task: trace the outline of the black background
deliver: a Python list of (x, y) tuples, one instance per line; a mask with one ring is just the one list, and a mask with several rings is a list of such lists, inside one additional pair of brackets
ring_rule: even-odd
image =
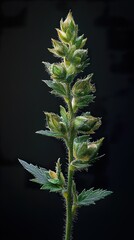
[(133, 238), (133, 185), (133, 143), (133, 106), (134, 84), (134, 24), (133, 1), (77, 1), (60, 1), (1, 1), (0, 6), (0, 111), (0, 175), (0, 239), (28, 239), (33, 240), (38, 239), (51, 240), (62, 239), (65, 219), (64, 213), (65, 211), (64, 202), (58, 194), (41, 191), (36, 184), (29, 182), (30, 175), (18, 163), (17, 157), (49, 169), (54, 169), (54, 163), (60, 156), (65, 174), (65, 163), (67, 156), (65, 148), (61, 142), (51, 138), (36, 135), (35, 131), (46, 128), (43, 111), (59, 112), (59, 105), (63, 103), (62, 100), (51, 95), (48, 88), (40, 79), (50, 79), (40, 62), (45, 61), (51, 62), (58, 61), (47, 51), (47, 47), (51, 47), (51, 38), (57, 38), (55, 28), (59, 26), (60, 19), (65, 17), (71, 8), (74, 18), (80, 29), (80, 34), (84, 33), (88, 40), (86, 46), (89, 50), (91, 64), (85, 71), (85, 75), (94, 71), (94, 80), (97, 90), (95, 103), (85, 110), (91, 110), (93, 115), (102, 117), (103, 125), (96, 133), (94, 139), (105, 136), (105, 141), (101, 149), (101, 153), (106, 153), (105, 157), (98, 162), (87, 172), (76, 173), (76, 179), (78, 191), (92, 187), (112, 190), (114, 193), (106, 199), (99, 202), (94, 206), (81, 208), (73, 229), (75, 240), (119, 239), (123, 237), (128, 240)]

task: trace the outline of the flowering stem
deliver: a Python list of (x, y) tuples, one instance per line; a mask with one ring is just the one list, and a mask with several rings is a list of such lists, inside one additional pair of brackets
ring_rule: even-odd
[(74, 115), (72, 107), (71, 98), (71, 94), (70, 84), (67, 84), (67, 87), (68, 101), (67, 100), (69, 114), (70, 122), (68, 137), (68, 163), (69, 161), (68, 170), (68, 178), (67, 191), (66, 208), (66, 225), (65, 240), (69, 240), (71, 239), (72, 221), (73, 220), (72, 213), (72, 192), (73, 176), (73, 172), (70, 168), (70, 164), (73, 159), (73, 151), (74, 133), (74, 129), (73, 125)]

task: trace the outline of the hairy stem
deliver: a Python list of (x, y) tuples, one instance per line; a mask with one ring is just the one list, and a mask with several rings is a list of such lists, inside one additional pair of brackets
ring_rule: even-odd
[(69, 161), (68, 170), (68, 180), (67, 191), (66, 208), (66, 227), (65, 240), (69, 240), (71, 239), (72, 221), (73, 220), (72, 213), (72, 193), (73, 175), (73, 171), (71, 171), (70, 166), (70, 164), (73, 159), (73, 149), (74, 133), (74, 129), (73, 125), (74, 115), (72, 107), (71, 98), (71, 91), (70, 86), (71, 85), (67, 84), (68, 102), (67, 100), (69, 114), (70, 122), (68, 137), (68, 163)]

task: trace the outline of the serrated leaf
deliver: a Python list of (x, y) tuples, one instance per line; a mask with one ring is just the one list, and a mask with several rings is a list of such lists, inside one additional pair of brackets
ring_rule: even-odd
[(53, 132), (48, 130), (40, 130), (35, 132), (38, 134), (42, 134), (41, 135), (52, 137), (61, 138), (64, 136), (62, 134)]
[(56, 95), (62, 96), (66, 96), (66, 89), (64, 83), (56, 82), (55, 82), (51, 80), (42, 80), (43, 82), (47, 84), (47, 86), (53, 89), (51, 93), (55, 94)]
[(37, 166), (30, 163), (30, 164), (22, 160), (18, 159), (21, 165), (30, 173), (36, 178), (31, 180), (33, 181), (40, 184), (45, 184), (49, 181), (47, 179), (46, 172), (47, 170), (45, 168), (41, 168)]
[(113, 192), (111, 191), (104, 190), (102, 189), (98, 189), (94, 190), (94, 188), (90, 188), (90, 189), (86, 191), (85, 188), (78, 196), (78, 206), (87, 206), (89, 205), (97, 203), (95, 202), (102, 199), (103, 199), (107, 196), (111, 194)]

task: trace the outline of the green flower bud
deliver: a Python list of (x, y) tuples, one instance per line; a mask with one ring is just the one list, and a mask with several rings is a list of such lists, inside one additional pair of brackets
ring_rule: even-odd
[(91, 159), (88, 159), (92, 161), (95, 157), (96, 158), (98, 154), (98, 152), (101, 146), (104, 139), (105, 138), (102, 138), (96, 141), (97, 142), (89, 143), (88, 146), (88, 151), (90, 158)]
[(67, 46), (63, 43), (59, 41), (52, 39), (52, 43), (54, 48), (52, 49), (48, 48), (48, 50), (57, 56), (62, 57), (66, 56), (66, 55), (68, 51), (68, 50)]
[(95, 142), (90, 142), (85, 136), (82, 136), (75, 138), (74, 143), (73, 152), (74, 158), (78, 160), (91, 162), (97, 155), (98, 153), (98, 151), (102, 143), (103, 139), (102, 137), (100, 140), (99, 140)]
[(83, 48), (86, 43), (87, 39), (86, 37), (85, 39), (83, 39), (81, 44), (80, 47), (81, 48)]
[(79, 131), (77, 132), (89, 134), (94, 133), (94, 131), (98, 129), (101, 124), (101, 122), (100, 118), (97, 118), (90, 115), (90, 113), (86, 113), (80, 116), (76, 117), (75, 122), (75, 129)]
[(58, 81), (65, 81), (66, 77), (66, 70), (64, 66), (64, 64), (60, 63), (62, 64), (52, 64), (52, 71), (51, 69), (52, 73), (51, 78)]
[(66, 32), (69, 27), (72, 31), (75, 29), (75, 23), (71, 12), (70, 10), (64, 22), (63, 21), (61, 18), (60, 26), (62, 30), (62, 31)]
[(67, 38), (66, 33), (56, 28), (58, 35), (59, 39), (64, 43), (68, 43), (69, 42)]
[(72, 15), (71, 11), (70, 11), (67, 16), (64, 22), (63, 19), (61, 19), (60, 24), (60, 26), (61, 30), (58, 30), (57, 28), (57, 30), (60, 40), (66, 43), (69, 43), (71, 40), (71, 42), (75, 42), (75, 40), (77, 36), (78, 31), (78, 27), (75, 23), (73, 18)]
[(45, 112), (47, 124), (49, 129), (53, 132), (58, 133), (65, 134), (66, 132), (66, 127), (64, 123), (60, 121), (62, 120), (61, 119), (57, 114)]
[(60, 183), (62, 184), (60, 185), (64, 185), (65, 183), (65, 179), (63, 173), (61, 171), (61, 167), (60, 158), (59, 158), (56, 164), (56, 173)]
[(73, 155), (75, 159), (79, 160), (88, 161), (88, 154), (86, 154), (87, 152), (87, 141), (89, 137), (81, 136), (74, 139), (73, 151)]
[(75, 43), (75, 45), (77, 49), (80, 48), (81, 48), (82, 42), (84, 35), (84, 34), (76, 38)]
[(94, 93), (95, 92), (95, 88), (94, 84), (91, 84), (91, 81), (93, 74), (89, 74), (85, 79), (78, 79), (74, 85), (72, 89), (73, 95), (76, 96), (83, 96), (87, 95), (91, 93)]
[(48, 171), (50, 172), (48, 172), (50, 177), (53, 179), (58, 179), (56, 172), (55, 172), (51, 170)]
[(89, 65), (88, 61), (90, 60), (88, 59), (87, 58), (87, 53), (88, 53), (86, 49), (76, 49), (75, 43), (73, 46), (72, 44), (72, 46), (68, 52), (67, 57), (68, 61), (69, 61), (75, 66), (77, 74), (78, 73), (82, 71), (83, 71), (84, 68)]
[(73, 60), (75, 63), (75, 59), (79, 57), (81, 60), (82, 63), (87, 57), (88, 51), (87, 49), (78, 49), (74, 52), (73, 56)]

